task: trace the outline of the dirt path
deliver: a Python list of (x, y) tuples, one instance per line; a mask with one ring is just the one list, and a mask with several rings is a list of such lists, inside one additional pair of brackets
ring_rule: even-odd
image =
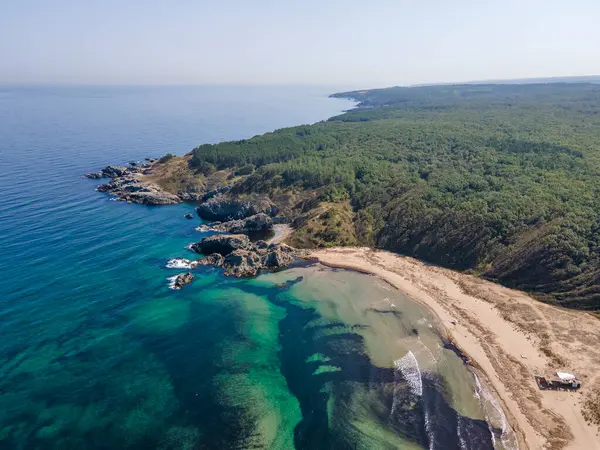
[(278, 224), (273, 226), (274, 236), (267, 241), (269, 244), (273, 243), (277, 244), (283, 242), (294, 230), (290, 225), (284, 224)]

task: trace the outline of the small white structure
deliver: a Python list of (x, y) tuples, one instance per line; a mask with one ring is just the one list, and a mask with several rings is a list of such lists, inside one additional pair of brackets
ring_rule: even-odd
[(576, 376), (572, 374), (564, 372), (556, 372), (556, 374), (559, 378), (560, 380), (565, 381), (572, 381), (576, 380)]
[(581, 383), (576, 376), (570, 373), (564, 372), (554, 372), (556, 373), (544, 376), (535, 376), (535, 379), (540, 389), (561, 389), (576, 390), (581, 387)]

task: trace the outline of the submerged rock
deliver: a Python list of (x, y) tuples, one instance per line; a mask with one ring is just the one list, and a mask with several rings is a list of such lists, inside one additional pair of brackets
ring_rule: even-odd
[(171, 289), (178, 290), (182, 288), (184, 286), (190, 283), (191, 283), (194, 278), (193, 274), (189, 272), (185, 273), (182, 273), (175, 276), (169, 279), (171, 281), (170, 286)]
[(251, 244), (248, 236), (241, 234), (226, 234), (224, 235), (216, 235), (205, 238), (198, 242), (191, 245), (190, 248), (197, 253), (209, 254), (218, 253), (225, 256), (234, 251), (240, 249), (247, 249), (251, 247)]

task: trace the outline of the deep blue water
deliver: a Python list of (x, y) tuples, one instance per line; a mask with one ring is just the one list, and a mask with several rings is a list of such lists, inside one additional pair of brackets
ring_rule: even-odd
[(323, 120), (352, 105), (347, 101), (327, 98), (328, 89), (308, 88), (178, 87), (172, 88), (76, 87), (72, 88), (0, 88), (0, 271), (4, 281), (0, 285), (0, 316), (3, 332), (12, 335), (8, 346), (23, 346), (34, 342), (42, 329), (45, 335), (57, 324), (56, 334), (66, 332), (65, 327), (75, 327), (96, 308), (103, 310), (123, 304), (127, 298), (141, 297), (140, 291), (164, 290), (161, 267), (164, 258), (176, 252), (198, 234), (180, 217), (192, 208), (185, 205), (162, 208), (135, 207), (110, 201), (93, 190), (97, 182), (79, 178), (82, 174), (108, 165), (167, 153), (184, 154), (199, 144), (250, 137), (278, 128)]
[[(192, 205), (148, 207), (117, 202), (94, 190), (97, 182), (80, 176), (106, 166), (170, 153), (183, 154), (202, 143), (245, 138), (278, 128), (326, 119), (352, 106), (349, 101), (326, 98), (334, 89), (319, 88), (181, 87), (106, 87), (12, 88), (0, 88), (0, 390), (0, 449), (57, 449), (336, 448), (369, 448), (428, 447), (428, 442), (446, 442), (446, 448), (459, 448), (459, 433), (477, 449), (490, 448), (489, 429), (481, 416), (470, 420), (453, 411), (446, 381), (435, 377), (424, 383), (422, 400), (411, 397), (406, 381), (393, 368), (393, 359), (402, 357), (410, 347), (401, 347), (385, 367), (377, 367), (368, 356), (367, 339), (386, 339), (386, 321), (375, 318), (372, 325), (356, 326), (367, 317), (337, 315), (326, 309), (337, 300), (341, 307), (376, 296), (392, 296), (363, 275), (340, 272), (311, 277), (301, 268), (244, 282), (225, 278), (214, 268), (198, 268), (194, 282), (179, 292), (169, 290), (166, 278), (177, 273), (164, 267), (169, 258), (190, 256), (184, 246), (200, 238), (195, 221), (182, 218)], [(456, 371), (456, 357), (435, 341), (437, 356)], [(423, 336), (430, 331), (414, 310), (415, 324), (407, 322), (395, 332), (423, 327)], [(436, 430), (427, 429), (425, 418), (437, 414)], [(367, 338), (356, 330), (381, 330)]]

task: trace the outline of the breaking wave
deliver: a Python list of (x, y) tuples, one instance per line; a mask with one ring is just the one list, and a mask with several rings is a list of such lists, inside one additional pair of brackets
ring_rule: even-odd
[(423, 388), (422, 375), (416, 358), (412, 351), (410, 351), (403, 357), (393, 362), (395, 366), (402, 374), (410, 388), (412, 393), (420, 397), (423, 393)]
[[(518, 450), (519, 448), (517, 440), (512, 429), (508, 426), (508, 422), (502, 408), (493, 394), (487, 388), (483, 387), (477, 375), (473, 372), (476, 386), (475, 395), (479, 400), (483, 408), (494, 445), (496, 447), (498, 437), (503, 449), (510, 450)], [(493, 428), (497, 423), (501, 431), (499, 437), (497, 432)]]
[(176, 275), (168, 278), (167, 279), (169, 282), (169, 289), (178, 290), (175, 283), (177, 279), (178, 276)]
[(190, 260), (183, 258), (177, 258), (173, 259), (170, 259), (166, 264), (166, 268), (175, 269), (191, 269), (195, 268), (198, 264), (198, 262), (196, 261)]

